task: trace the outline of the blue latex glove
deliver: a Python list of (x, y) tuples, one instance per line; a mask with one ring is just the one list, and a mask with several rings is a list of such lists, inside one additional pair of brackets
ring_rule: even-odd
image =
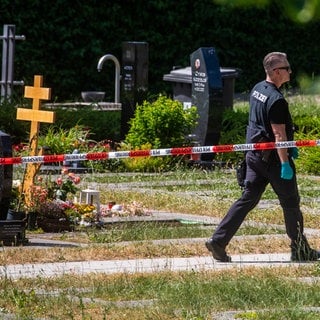
[(287, 162), (281, 163), (281, 178), (287, 180), (291, 180), (293, 177), (293, 170), (290, 165), (288, 161)]
[(291, 155), (292, 159), (297, 159), (299, 156), (299, 151), (297, 147), (293, 147), (291, 151)]

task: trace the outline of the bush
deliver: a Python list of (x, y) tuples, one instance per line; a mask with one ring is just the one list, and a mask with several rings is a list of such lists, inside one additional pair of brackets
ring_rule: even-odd
[[(160, 95), (156, 101), (152, 102), (145, 101), (142, 105), (138, 105), (134, 117), (130, 122), (130, 128), (122, 148), (127, 150), (130, 149), (145, 149), (168, 148), (180, 147), (186, 144), (186, 136), (192, 132), (196, 124), (197, 115), (197, 111), (195, 107), (184, 109), (182, 103)], [(124, 159), (123, 163), (126, 169), (130, 171), (165, 171), (174, 167), (175, 165), (183, 163), (184, 157), (145, 157), (141, 158)]]
[[(84, 126), (77, 125), (69, 129), (65, 129), (55, 126), (50, 126), (45, 135), (39, 136), (39, 146), (44, 147), (48, 150), (50, 154), (68, 154), (73, 153), (76, 149), (79, 153), (100, 152), (109, 152), (115, 148), (114, 142), (106, 139), (98, 142), (91, 139), (91, 131), (87, 130)], [(81, 164), (101, 172), (111, 168), (116, 169), (119, 167), (117, 160), (109, 159), (111, 160), (91, 161), (89, 160), (81, 161)]]
[(182, 103), (160, 95), (156, 101), (152, 102), (145, 101), (142, 105), (137, 106), (134, 117), (130, 121), (130, 128), (125, 140), (127, 144), (131, 145), (135, 149), (139, 148), (148, 143), (153, 148), (170, 148), (184, 145), (186, 141), (186, 135), (192, 132), (195, 127), (197, 118), (197, 111), (195, 107), (184, 109)]
[[(320, 151), (319, 147), (315, 146), (316, 147), (303, 147), (299, 148), (299, 156), (296, 162), (296, 167), (298, 172), (318, 175), (320, 171)], [(319, 139), (320, 129), (320, 120), (318, 117), (310, 116), (303, 116), (296, 119), (295, 124), (297, 127), (297, 132), (295, 135), (295, 140), (315, 140)]]

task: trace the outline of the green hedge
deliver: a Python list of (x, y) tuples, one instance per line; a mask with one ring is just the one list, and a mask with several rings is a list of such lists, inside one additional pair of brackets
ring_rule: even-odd
[(120, 140), (120, 125), (121, 111), (94, 111), (89, 108), (83, 108), (76, 111), (69, 111), (65, 109), (56, 109), (56, 123), (60, 126), (66, 129), (71, 128), (78, 124), (86, 127), (91, 133), (91, 139), (98, 141), (108, 139), (118, 141)]
[[(320, 139), (320, 106), (316, 100), (312, 99), (302, 99), (300, 102), (298, 97), (294, 102), (290, 103), (290, 107), (295, 127), (295, 140), (316, 140)], [(223, 117), (221, 137), (219, 144), (240, 144), (245, 143), (245, 135), (248, 118), (248, 104), (244, 103), (239, 105), (232, 110), (226, 110)], [(299, 148), (299, 158), (295, 161), (298, 173), (312, 174), (319, 175), (320, 171), (320, 148), (316, 146), (314, 147), (303, 147)], [(234, 152), (232, 153), (226, 153), (216, 154), (216, 159), (218, 160), (227, 162), (234, 165), (243, 158), (243, 152)]]
[[(78, 125), (85, 127), (86, 129), (90, 131), (90, 139), (97, 141), (101, 141), (107, 139), (109, 140), (120, 141), (120, 125), (121, 111), (97, 111), (93, 110), (88, 107), (79, 108), (78, 110), (64, 109), (59, 107), (53, 111), (56, 113), (56, 120), (54, 126), (64, 129), (70, 129)], [(24, 121), (16, 120), (16, 106), (22, 106), (22, 103), (11, 102), (13, 103), (4, 103), (0, 104), (0, 130), (11, 135), (13, 144), (17, 144), (21, 142), (29, 141), (30, 121)], [(44, 134), (48, 131), (52, 124), (40, 123), (40, 134)], [(26, 108), (31, 108), (31, 106), (25, 105)]]
[(163, 92), (172, 93), (171, 85), (162, 80), (164, 74), (169, 73), (173, 66), (189, 66), (189, 55), (199, 47), (212, 46), (216, 48), (221, 66), (238, 68), (242, 70), (241, 76), (236, 82), (236, 91), (241, 92), (250, 90), (253, 84), (264, 76), (261, 61), (266, 53), (274, 50), (287, 52), (294, 71), (292, 85), (296, 85), (297, 77), (302, 74), (315, 75), (319, 74), (320, 57), (318, 47), (320, 41), (319, 20), (306, 24), (297, 24), (287, 17), (281, 7), (281, 1), (272, 1), (270, 6), (262, 7), (248, 7), (234, 8), (215, 4), (213, 0), (182, 0), (178, 2), (170, 0), (132, 1), (96, 1), (78, 0), (69, 5), (64, 1), (40, 1), (10, 0), (2, 0), (0, 6), (0, 24), (16, 24), (16, 34), (27, 36), (25, 41), (17, 41), (15, 60), (15, 80), (24, 80), (26, 84), (32, 84), (34, 75), (39, 74), (44, 76), (45, 86), (52, 88), (53, 100), (62, 101), (79, 99), (81, 91), (93, 90), (106, 91), (108, 100), (113, 101), (114, 83), (114, 67), (112, 63), (106, 63), (101, 73), (97, 72), (96, 66), (99, 58), (106, 53), (114, 54), (121, 61), (122, 56), (121, 47), (123, 41), (145, 41), (149, 43), (149, 89), (154, 95)]

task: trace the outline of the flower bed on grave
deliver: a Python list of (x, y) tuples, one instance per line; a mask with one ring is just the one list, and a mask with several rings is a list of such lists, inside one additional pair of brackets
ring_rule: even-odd
[(123, 204), (116, 204), (115, 202), (111, 201), (106, 205), (102, 205), (101, 208), (101, 217), (113, 217), (120, 216), (118, 217), (139, 216), (147, 216), (151, 215), (151, 211), (147, 208), (141, 203), (136, 201), (131, 202), (133, 203)]
[(140, 203), (135, 201), (127, 204), (117, 204), (111, 201), (106, 205), (101, 205), (99, 214), (94, 205), (74, 202), (74, 196), (80, 190), (77, 186), (80, 182), (80, 177), (63, 167), (60, 176), (54, 179), (49, 175), (44, 177), (40, 175), (35, 179), (36, 181), (30, 188), (30, 200), (28, 204), (25, 203), (23, 195), (20, 190), (21, 184), (14, 184), (12, 202), (17, 210), (26, 212), (27, 214), (36, 213), (36, 225), (45, 232), (55, 232), (70, 231), (74, 230), (76, 226), (84, 227), (92, 226), (101, 222), (99, 219), (104, 217), (127, 216), (139, 216), (150, 215), (150, 211)]
[[(37, 225), (46, 232), (50, 232), (71, 231), (75, 224), (79, 223), (82, 219), (87, 219), (89, 211), (82, 208), (83, 205), (74, 204), (71, 199), (79, 189), (77, 186), (80, 182), (80, 177), (64, 168), (63, 168), (59, 177), (54, 179), (49, 175), (44, 177), (40, 176), (36, 177), (36, 182), (30, 186), (30, 200), (27, 202), (22, 192), (21, 184), (18, 183), (14, 184), (12, 195), (11, 204), (12, 210), (25, 211), (27, 214), (36, 213), (37, 217)], [(93, 217), (96, 208), (92, 207), (91, 206), (90, 211)]]

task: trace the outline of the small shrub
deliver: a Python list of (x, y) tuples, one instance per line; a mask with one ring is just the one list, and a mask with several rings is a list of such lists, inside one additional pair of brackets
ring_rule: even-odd
[(169, 148), (181, 146), (185, 143), (187, 134), (191, 133), (196, 124), (197, 116), (197, 112), (195, 106), (185, 110), (182, 103), (160, 95), (156, 101), (152, 102), (145, 101), (142, 105), (137, 106), (134, 117), (130, 121), (130, 128), (125, 140), (129, 144), (135, 149), (140, 148), (142, 145), (149, 144), (154, 148)]
[[(195, 107), (184, 109), (181, 102), (160, 95), (157, 100), (153, 102), (149, 102), (145, 101), (142, 105), (138, 105), (134, 117), (130, 122), (130, 128), (122, 148), (126, 150), (135, 149), (141, 149), (172, 148), (186, 145), (186, 136), (192, 132), (196, 124), (197, 116), (197, 111)], [(165, 171), (182, 162), (183, 163), (183, 157), (141, 157), (143, 158), (124, 159), (123, 162), (127, 170), (132, 171)]]

